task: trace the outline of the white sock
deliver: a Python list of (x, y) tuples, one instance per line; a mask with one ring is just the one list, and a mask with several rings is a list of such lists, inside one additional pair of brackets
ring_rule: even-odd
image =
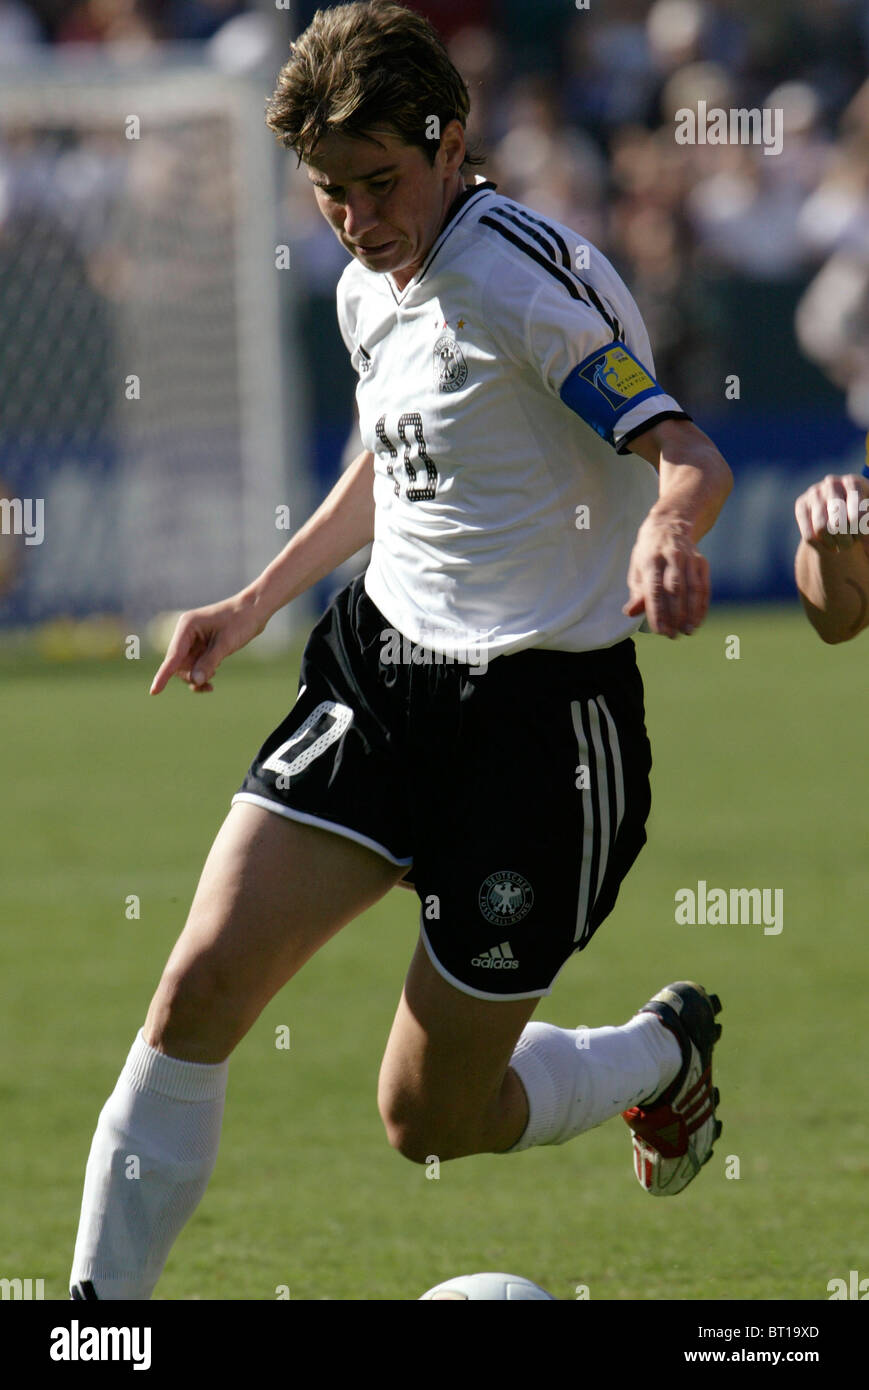
[(170, 1058), (149, 1047), (140, 1028), (114, 1090), (100, 1114), (87, 1165), (79, 1229), (73, 1260), (71, 1284), (90, 1281), (99, 1300), (141, 1300), (150, 1298), (176, 1236), (199, 1203), (216, 1161), (227, 1084), (228, 1063), (200, 1064)]
[(520, 1151), (534, 1145), (561, 1144), (629, 1108), (661, 1093), (677, 1075), (682, 1061), (678, 1039), (652, 1014), (642, 1012), (620, 1027), (570, 1030), (539, 1022), (529, 1022), (520, 1037), (510, 1063), (524, 1087), (529, 1103), (529, 1119), (524, 1133), (508, 1152)]

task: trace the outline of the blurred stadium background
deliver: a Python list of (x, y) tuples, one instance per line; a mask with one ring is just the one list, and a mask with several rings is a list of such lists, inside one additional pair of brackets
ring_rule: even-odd
[[(112, 612), (133, 624), (235, 591), (281, 546), (273, 507), (286, 502), (295, 528), (332, 483), (353, 430), (353, 375), (335, 323), (334, 287), (346, 256), (316, 210), (305, 177), (262, 127), (263, 105), (289, 40), (314, 13), (310, 0), (294, 0), (292, 11), (236, 0), (0, 0), (0, 495), (45, 499), (44, 544), (0, 535), (0, 626), (11, 628)], [(869, 411), (869, 8), (867, 0), (611, 0), (580, 11), (564, 0), (439, 0), (418, 6), (441, 28), (472, 93), (472, 125), (499, 188), (578, 229), (608, 254), (633, 290), (650, 329), (659, 377), (721, 445), (739, 485), (707, 546), (718, 599), (792, 598), (793, 498), (821, 473), (858, 467)], [(673, 113), (702, 99), (716, 107), (781, 107), (785, 148), (771, 157), (758, 146), (676, 145)], [(269, 628), (273, 644), (302, 629), (313, 608), (303, 602)]]
[[(206, 1199), (174, 1249), (159, 1298), (273, 1299), (282, 1285), (296, 1298), (405, 1299), (460, 1271), (507, 1267), (567, 1299), (586, 1284), (593, 1299), (826, 1299), (828, 1279), (867, 1274), (865, 1058), (866, 910), (864, 751), (866, 637), (831, 652), (809, 630), (793, 592), (794, 497), (820, 475), (859, 467), (869, 407), (869, 0), (590, 0), (448, 0), (418, 5), (444, 32), (471, 89), (473, 124), (500, 189), (575, 227), (609, 254), (637, 297), (651, 333), (659, 376), (724, 449), (737, 486), (707, 542), (717, 607), (690, 643), (639, 642), (655, 766), (649, 843), (592, 949), (570, 964), (540, 1016), (563, 1027), (619, 1022), (669, 978), (700, 978), (724, 998), (723, 1139), (703, 1177), (677, 1204), (650, 1202), (631, 1176), (627, 1131), (617, 1122), (562, 1148), (462, 1160), (434, 1181), (387, 1149), (374, 1103), (378, 1061), (415, 937), (415, 902), (397, 891), (340, 934), (268, 1008), (234, 1055), (220, 1160)], [(0, 1277), (45, 1277), (47, 1298), (64, 1299), (90, 1136), (184, 916), (215, 829), (260, 740), (292, 703), (300, 639), (336, 578), (257, 640), (269, 660), (227, 662), (208, 701), (145, 694), (155, 662), (124, 661), (123, 634), (167, 636), (155, 615), (224, 597), (253, 576), (284, 542), (273, 508), (288, 503), (295, 528), (329, 487), (352, 445), (354, 380), (335, 322), (334, 289), (345, 255), (316, 211), (304, 177), (263, 127), (263, 107), (289, 42), (314, 11), (220, 0), (0, 0), (0, 498), (45, 498), (44, 542), (0, 534), (0, 659), (4, 792), (0, 805)], [(673, 893), (695, 882), (784, 888), (785, 928), (779, 937), (747, 925), (708, 929), (674, 924)], [(722, 107), (777, 105), (785, 112), (785, 148), (677, 146), (672, 113), (701, 99)], [(291, 1027), (291, 1051), (275, 1050), (275, 1028)], [(722, 656), (732, 633), (742, 637), (742, 660)]]

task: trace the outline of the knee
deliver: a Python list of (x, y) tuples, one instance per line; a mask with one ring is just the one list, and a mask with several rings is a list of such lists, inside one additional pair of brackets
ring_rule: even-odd
[(462, 1143), (462, 1137), (453, 1124), (436, 1116), (422, 1100), (385, 1096), (381, 1093), (378, 1098), (379, 1110), (390, 1146), (411, 1162), (420, 1165), (428, 1165), (434, 1160), (444, 1161), (474, 1151)]
[(204, 959), (180, 967), (167, 966), (150, 1006), (144, 1028), (144, 1038), (149, 1045), (175, 1059), (210, 1063), (224, 1061), (236, 1043), (232, 1036), (233, 1004), (232, 982), (222, 970)]
[(445, 1143), (424, 1126), (418, 1126), (403, 1124), (385, 1124), (387, 1137), (391, 1147), (412, 1163), (422, 1166), (427, 1166), (435, 1160), (439, 1162), (459, 1155), (451, 1151), (451, 1146)]
[(439, 1159), (447, 1156), (439, 1151), (443, 1146), (439, 1146), (423, 1127), (405, 1123), (393, 1123), (384, 1121), (388, 1142), (393, 1149), (414, 1164), (425, 1165), (429, 1163), (435, 1158)]

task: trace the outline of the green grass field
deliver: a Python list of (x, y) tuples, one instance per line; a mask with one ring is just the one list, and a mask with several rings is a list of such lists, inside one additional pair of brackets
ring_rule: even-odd
[[(724, 1033), (717, 1068), (724, 1132), (711, 1163), (684, 1194), (669, 1201), (647, 1197), (631, 1173), (629, 1132), (618, 1119), (564, 1146), (445, 1163), (436, 1181), (388, 1148), (374, 1102), (379, 1061), (416, 935), (416, 898), (398, 890), (344, 931), (275, 999), (233, 1056), (220, 1159), (205, 1200), (177, 1243), (156, 1293), (162, 1299), (272, 1299), (281, 1284), (297, 1299), (413, 1299), (444, 1277), (501, 1268), (532, 1278), (565, 1300), (583, 1283), (593, 1300), (716, 1299), (826, 1300), (828, 1279), (867, 1269), (869, 1132), (864, 1101), (869, 968), (865, 691), (869, 641), (826, 649), (792, 609), (719, 610), (691, 640), (638, 639), (655, 765), (649, 838), (612, 915), (588, 950), (570, 962), (537, 1016), (563, 1026), (621, 1023), (666, 981), (694, 977), (722, 996)], [(220, 669), (214, 695), (195, 699), (179, 685), (149, 700), (150, 660), (50, 665), (19, 657), (1, 664), (4, 753), (0, 1054), (2, 1277), (44, 1277), (46, 1298), (65, 1299), (86, 1157), (99, 1108), (112, 1088), (186, 911), (210, 841), (254, 751), (295, 698), (296, 664), (241, 658)], [(785, 928), (774, 936), (755, 925), (687, 926), (674, 921), (674, 894), (704, 879), (711, 886), (782, 888)], [(740, 636), (740, 659), (725, 659), (725, 638)], [(139, 921), (124, 915), (128, 894), (141, 897)], [(275, 1029), (291, 1029), (290, 1051), (275, 1049)]]

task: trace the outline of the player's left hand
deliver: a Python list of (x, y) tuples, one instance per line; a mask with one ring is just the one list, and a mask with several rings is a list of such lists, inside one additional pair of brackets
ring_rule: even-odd
[(674, 638), (683, 633), (689, 636), (701, 624), (709, 608), (709, 564), (693, 543), (690, 523), (670, 517), (659, 517), (651, 513), (641, 525), (630, 559), (627, 578), (629, 598), (622, 611), (630, 617), (644, 612), (649, 626), (654, 633)]

